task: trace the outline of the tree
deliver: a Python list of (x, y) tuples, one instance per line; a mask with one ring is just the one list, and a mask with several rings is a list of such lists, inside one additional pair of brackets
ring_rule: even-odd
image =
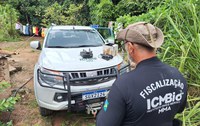
[(116, 5), (122, 0), (112, 0), (113, 4)]
[(53, 23), (57, 25), (82, 25), (84, 20), (84, 19), (81, 18), (81, 13), (80, 13), (83, 6), (82, 4), (78, 4), (76, 5), (74, 4), (70, 4), (68, 8), (68, 5), (63, 4), (63, 5), (58, 4), (60, 3), (55, 2), (54, 4), (48, 7), (44, 10), (45, 13), (43, 18), (42, 21), (42, 25), (46, 26), (50, 26), (52, 22)]
[(94, 1), (93, 0), (89, 0), (90, 13), (91, 17), (91, 22), (94, 24), (99, 24), (101, 26), (107, 26), (109, 21), (115, 20), (115, 14), (114, 16), (115, 10), (115, 8), (113, 4), (110, 0), (101, 0), (99, 4), (98, 4)]
[(16, 10), (9, 5), (5, 5), (5, 6), (0, 5), (0, 41), (8, 40), (9, 39), (13, 39), (17, 37), (17, 34), (15, 30), (15, 23), (16, 23), (18, 18), (18, 14)]
[(44, 15), (44, 12), (45, 8), (51, 4), (51, 3), (47, 1), (49, 0), (5, 0), (6, 2), (7, 3), (11, 5), (17, 10), (18, 10), (20, 14), (19, 19), (21, 23), (25, 24), (30, 23), (28, 24), (38, 25), (40, 24), (42, 19), (42, 15)]
[(67, 14), (66, 9), (61, 6), (61, 5), (56, 2), (55, 3), (45, 9), (44, 12), (45, 13), (43, 18), (42, 21), (42, 25), (45, 26), (50, 26), (52, 22), (53, 23), (58, 25), (65, 24), (67, 23), (67, 19), (65, 15)]
[(87, 3), (88, 3), (88, 0), (84, 0), (82, 4), (83, 6), (80, 11), (80, 15), (78, 19), (79, 20), (83, 23), (80, 24), (85, 25), (87, 26), (91, 24), (91, 20), (90, 11), (89, 7)]
[[(143, 13), (146, 13), (148, 10), (153, 9), (163, 2), (165, 0), (123, 0), (119, 1), (116, 7), (116, 17), (125, 16), (123, 15), (128, 15), (128, 14), (132, 16), (139, 15)], [(125, 3), (127, 4), (124, 4)]]
[(83, 19), (81, 19), (81, 13), (80, 12), (83, 6), (82, 4), (77, 5), (73, 4), (70, 4), (70, 5), (67, 11), (66, 12), (67, 16), (66, 17), (67, 22), (65, 23), (69, 25), (69, 24), (74, 25), (82, 25), (83, 22), (81, 22), (85, 20)]

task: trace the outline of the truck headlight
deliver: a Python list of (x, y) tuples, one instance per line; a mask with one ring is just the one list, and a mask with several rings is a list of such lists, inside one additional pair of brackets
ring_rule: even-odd
[(39, 80), (41, 85), (46, 86), (54, 87), (57, 86), (64, 88), (63, 74), (61, 72), (50, 70), (44, 68), (40, 68), (38, 71), (38, 78)]

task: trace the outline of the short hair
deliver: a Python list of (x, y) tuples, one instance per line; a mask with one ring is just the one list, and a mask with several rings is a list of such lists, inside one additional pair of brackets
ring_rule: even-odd
[(136, 44), (150, 52), (156, 51), (154, 50), (156, 49), (150, 46), (148, 46), (138, 43), (133, 43)]

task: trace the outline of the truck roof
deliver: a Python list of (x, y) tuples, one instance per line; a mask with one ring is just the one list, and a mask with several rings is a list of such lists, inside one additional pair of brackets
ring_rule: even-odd
[(64, 30), (77, 29), (77, 30), (81, 29), (79, 30), (90, 30), (94, 29), (88, 26), (75, 26), (71, 25), (67, 26), (63, 25), (64, 26), (61, 25), (59, 26), (52, 26), (53, 31), (54, 29), (57, 30), (55, 29), (61, 30), (59, 29)]

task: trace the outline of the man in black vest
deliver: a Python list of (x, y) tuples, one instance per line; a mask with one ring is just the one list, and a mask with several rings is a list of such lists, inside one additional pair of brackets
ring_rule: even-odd
[(174, 115), (183, 111), (187, 100), (187, 86), (186, 81), (179, 71), (175, 68), (165, 64), (159, 60), (156, 56), (156, 49), (160, 47), (164, 40), (164, 36), (161, 30), (149, 23), (141, 22), (129, 25), (127, 28), (120, 31), (117, 36), (117, 39), (123, 41), (130, 60), (136, 63), (136, 68), (132, 71), (121, 76), (116, 80), (111, 89), (107, 99), (104, 104), (101, 110), (97, 116), (97, 126), (173, 126)]

